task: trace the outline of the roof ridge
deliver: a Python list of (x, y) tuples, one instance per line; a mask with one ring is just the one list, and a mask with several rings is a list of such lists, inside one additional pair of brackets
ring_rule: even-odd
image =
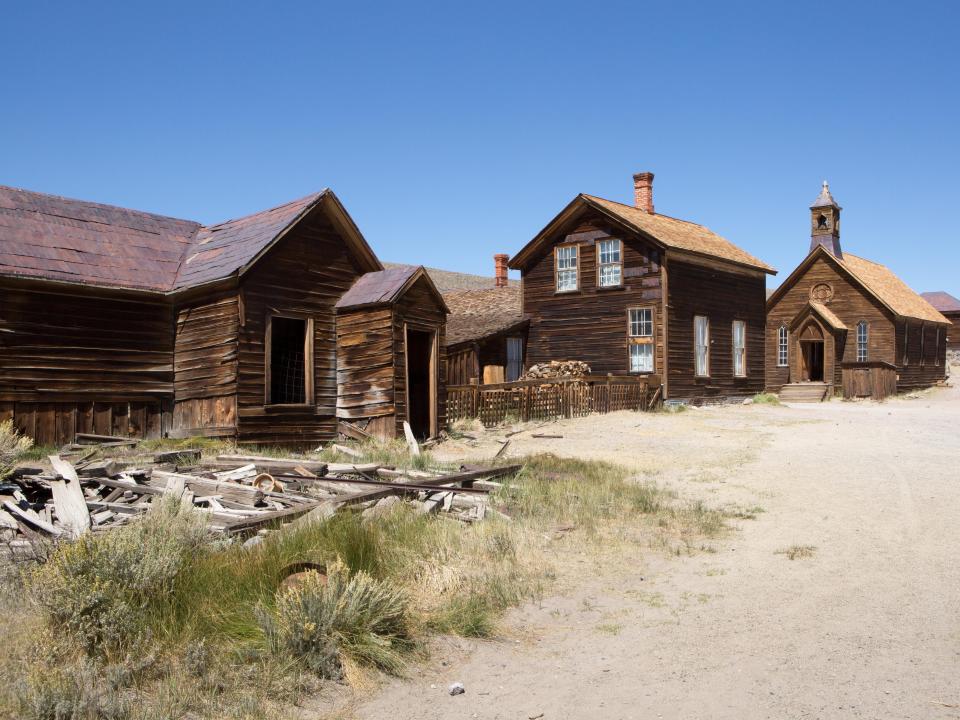
[(640, 208), (618, 201), (583, 193), (587, 197), (593, 198), (620, 205), (627, 208), (645, 213), (653, 217), (658, 217), (699, 227), (704, 229), (716, 235), (717, 233), (701, 223), (672, 216), (662, 213), (648, 213)]
[(201, 228), (207, 230), (211, 230), (220, 226), (239, 221), (287, 207), (304, 201), (308, 199), (313, 199), (318, 198), (329, 191), (329, 186), (320, 190), (280, 204), (278, 205), (224, 220), (210, 225), (201, 224)]
[[(199, 221), (135, 208), (65, 196), (52, 193), (37, 191), (19, 187), (0, 184), (0, 190), (10, 190), (64, 201), (84, 205), (136, 213), (141, 215), (187, 223), (191, 223), (200, 227), (204, 226)], [(67, 217), (65, 216), (50, 214), (56, 217)], [(99, 221), (86, 221), (90, 223)]]

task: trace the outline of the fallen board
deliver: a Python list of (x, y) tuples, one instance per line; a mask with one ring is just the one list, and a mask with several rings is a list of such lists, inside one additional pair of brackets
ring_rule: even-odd
[(77, 538), (89, 530), (91, 526), (91, 520), (84, 496), (76, 470), (69, 462), (63, 460), (57, 455), (52, 455), (48, 457), (55, 473), (60, 477), (49, 481), (56, 515), (70, 537)]

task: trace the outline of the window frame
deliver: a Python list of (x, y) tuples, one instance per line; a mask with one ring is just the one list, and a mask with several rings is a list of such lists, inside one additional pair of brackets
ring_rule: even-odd
[[(705, 315), (696, 314), (693, 316), (694, 362), (694, 376), (697, 378), (710, 378), (710, 354), (711, 337), (710, 334), (710, 321), (709, 316)], [(698, 372), (698, 359), (697, 322), (699, 318), (705, 321), (706, 334), (705, 332), (705, 356), (704, 365), (705, 363), (704, 373)]]
[[(275, 409), (290, 408), (306, 408), (315, 406), (314, 373), (315, 369), (314, 356), (314, 318), (307, 313), (285, 312), (271, 312), (266, 315), (264, 335), (264, 406)], [(272, 335), (274, 318), (303, 321), (305, 325), (304, 350), (304, 393), (305, 403), (272, 403)]]
[[(739, 319), (733, 319), (731, 325), (731, 340), (732, 348), (733, 376), (736, 378), (745, 378), (748, 376), (747, 365), (747, 321)], [(736, 329), (738, 324), (742, 325), (743, 330), (742, 335), (743, 342), (741, 350), (742, 354), (742, 368), (741, 372), (737, 373), (737, 358), (738, 350), (736, 342)]]
[(925, 367), (925, 349), (926, 343), (925, 341), (926, 327), (924, 322), (921, 322), (920, 337), (920, 360), (919, 365), (921, 368)]
[[(631, 306), (626, 309), (626, 320), (627, 370), (628, 374), (645, 375), (656, 373), (656, 307), (652, 305), (643, 305), (641, 306)], [(631, 347), (635, 345), (649, 345), (651, 349), (651, 365), (650, 370), (633, 370), (631, 366)], [(632, 331), (632, 324), (631, 312), (650, 311), (650, 335), (634, 335)]]
[[(777, 358), (776, 367), (789, 367), (789, 330), (785, 324), (781, 324), (778, 328), (777, 333)], [(783, 349), (782, 360), (781, 362), (781, 345)]]
[(904, 341), (903, 362), (903, 366), (905, 367), (909, 366), (909, 334), (910, 328), (908, 320), (904, 320)]
[[(868, 362), (869, 358), (869, 323), (865, 320), (861, 320), (857, 322), (856, 331), (856, 354), (857, 362)], [(861, 329), (863, 338), (861, 341)]]
[[(505, 337), (505, 351), (506, 361), (504, 378), (506, 382), (512, 382), (518, 379), (523, 373), (523, 361), (524, 347), (523, 336), (515, 335)], [(518, 371), (517, 377), (512, 380), (510, 378), (510, 345), (519, 346)]]
[[(624, 247), (623, 242), (620, 238), (609, 237), (600, 239), (595, 242), (596, 268), (596, 287), (599, 289), (605, 289), (622, 288), (624, 284)], [(615, 262), (601, 263), (601, 243), (617, 242), (617, 254), (620, 259)], [(604, 266), (619, 266), (619, 280), (616, 284), (602, 285), (602, 270)]]
[[(562, 243), (554, 246), (554, 292), (557, 294), (563, 294), (579, 292), (581, 289), (581, 256), (579, 243)], [(577, 285), (573, 288), (561, 290), (559, 286), (560, 269), (559, 266), (559, 255), (560, 249), (573, 248), (575, 252), (575, 266), (574, 271)], [(568, 267), (563, 270), (569, 270)]]
[(941, 327), (938, 325), (936, 326), (934, 363), (935, 367), (939, 367), (939, 353), (940, 343)]

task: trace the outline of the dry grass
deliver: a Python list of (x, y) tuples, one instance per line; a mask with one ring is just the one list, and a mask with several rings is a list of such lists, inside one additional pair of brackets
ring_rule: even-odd
[[(607, 552), (612, 544), (648, 542), (671, 551), (694, 551), (702, 539), (725, 532), (723, 512), (683, 500), (650, 482), (639, 482), (620, 466), (539, 455), (527, 459), (523, 470), (492, 495), (491, 502), (510, 518), (466, 525), (446, 517), (419, 514), (403, 503), (374, 519), (349, 510), (326, 522), (289, 526), (250, 550), (233, 543), (197, 541), (191, 520), (175, 512), (157, 513), (146, 522), (59, 549), (49, 563), (32, 574), (32, 605), (25, 606), (18, 591), (0, 611), (6, 643), (0, 666), (8, 681), (0, 690), (0, 715), (36, 720), (48, 718), (152, 718), (192, 716), (198, 718), (281, 718), (325, 676), (361, 683), (373, 672), (401, 673), (421, 656), (425, 638), (438, 633), (483, 637), (495, 634), (499, 617), (509, 607), (541, 595), (555, 578), (552, 560), (562, 558), (570, 543)], [(318, 585), (298, 594), (276, 593), (289, 565), (306, 562), (338, 568), (329, 591)], [(364, 457), (399, 466), (417, 466), (401, 443), (360, 445)], [(228, 448), (203, 443), (204, 450), (221, 453)], [(340, 460), (328, 449), (320, 457)]]
[(794, 545), (775, 551), (775, 554), (784, 555), (790, 560), (804, 559), (813, 557), (817, 547), (810, 545)]

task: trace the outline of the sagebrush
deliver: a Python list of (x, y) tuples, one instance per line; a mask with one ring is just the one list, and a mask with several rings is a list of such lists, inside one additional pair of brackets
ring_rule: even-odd
[(10, 475), (16, 464), (33, 446), (33, 439), (18, 432), (14, 426), (12, 420), (0, 421), (0, 481)]

